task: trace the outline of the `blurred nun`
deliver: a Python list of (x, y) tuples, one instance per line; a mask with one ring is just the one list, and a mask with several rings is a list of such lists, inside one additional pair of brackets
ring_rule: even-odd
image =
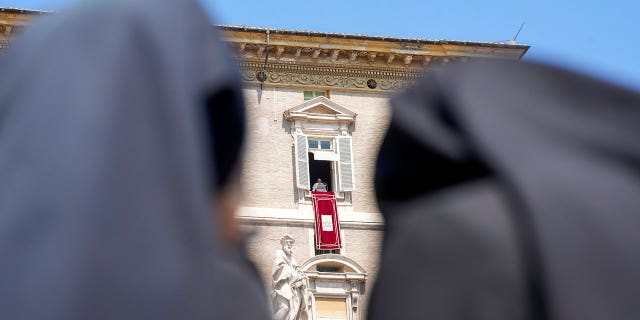
[(46, 17), (19, 37), (0, 62), (0, 318), (9, 319), (269, 319), (261, 280), (240, 249), (231, 216), (237, 197), (238, 170), (244, 133), (244, 109), (239, 82), (232, 62), (210, 22), (195, 0), (82, 1), (76, 6)]
[(554, 67), (527, 63), (503, 61), (480, 61), (431, 71), (414, 87), (392, 99), (393, 118), (378, 158), (376, 188), (380, 207), (387, 223), (379, 275), (370, 303), (369, 319), (431, 319), (542, 320), (640, 319), (640, 101), (637, 93)]

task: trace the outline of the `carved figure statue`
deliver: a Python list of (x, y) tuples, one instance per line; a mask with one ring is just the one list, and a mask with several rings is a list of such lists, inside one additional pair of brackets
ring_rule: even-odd
[(311, 306), (309, 301), (310, 297), (307, 291), (308, 283), (308, 278), (300, 268), (292, 255), (293, 252), (292, 247), (295, 241), (293, 237), (287, 234), (280, 239), (282, 249), (276, 251), (273, 261), (273, 272), (272, 276), (273, 284), (272, 300), (275, 320), (311, 320), (310, 311)]

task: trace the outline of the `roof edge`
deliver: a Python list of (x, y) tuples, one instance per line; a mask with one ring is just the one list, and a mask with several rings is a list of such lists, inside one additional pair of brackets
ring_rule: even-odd
[(268, 31), (272, 34), (311, 36), (348, 39), (367, 40), (371, 40), (408, 43), (420, 44), (461, 45), (467, 46), (470, 45), (488, 47), (499, 48), (524, 49), (525, 53), (530, 47), (529, 45), (508, 43), (509, 42), (491, 42), (471, 41), (449, 40), (410, 38), (365, 35), (359, 34), (337, 33), (311, 31), (293, 30), (247, 26), (216, 24), (215, 27), (221, 30), (253, 32), (264, 32)]
[[(507, 42), (493, 42), (471, 41), (449, 40), (410, 38), (379, 36), (357, 34), (339, 33), (282, 29), (235, 25), (214, 24), (218, 30), (255, 32), (264, 32), (268, 31), (275, 34), (311, 36), (360, 40), (369, 40), (393, 42), (420, 44), (451, 45), (474, 46), (497, 48), (503, 48), (524, 50), (521, 57), (527, 52), (530, 47), (529, 45), (511, 43)], [(38, 10), (21, 8), (7, 7), (0, 7), (0, 12), (35, 15), (53, 13), (56, 11)]]
[(56, 11), (41, 10), (27, 9), (23, 8), (7, 7), (0, 7), (0, 12), (14, 13), (17, 14), (30, 14), (34, 15), (52, 13)]

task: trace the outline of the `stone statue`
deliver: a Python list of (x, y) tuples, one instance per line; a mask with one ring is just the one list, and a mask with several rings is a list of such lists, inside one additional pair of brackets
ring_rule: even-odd
[(307, 291), (308, 283), (308, 278), (300, 268), (292, 255), (292, 247), (295, 241), (293, 237), (287, 234), (280, 239), (282, 249), (276, 251), (273, 261), (273, 272), (272, 276), (273, 284), (272, 300), (275, 320), (311, 320), (310, 310), (311, 306), (310, 301), (310, 296)]

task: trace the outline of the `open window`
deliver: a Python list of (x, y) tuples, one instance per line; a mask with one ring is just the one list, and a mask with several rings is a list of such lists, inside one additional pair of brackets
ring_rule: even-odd
[(336, 159), (333, 146), (335, 144), (332, 138), (314, 137), (308, 137), (309, 172), (311, 180), (311, 186), (313, 186), (319, 179), (327, 185), (327, 191), (338, 191), (333, 187), (335, 186), (334, 179), (334, 171), (335, 171), (333, 163)]
[(352, 149), (352, 140), (350, 136), (338, 136), (331, 138), (310, 136), (300, 133), (294, 133), (296, 161), (296, 179), (298, 188), (308, 190), (312, 190), (313, 185), (319, 179), (326, 184), (328, 191), (338, 192), (353, 191), (355, 188)]
[(355, 121), (356, 114), (323, 96), (319, 96), (286, 111), (285, 116), (292, 124), (292, 133), (294, 138), (295, 168), (296, 185), (300, 190), (302, 199), (306, 196), (318, 179), (327, 184), (329, 191), (336, 192), (339, 199), (350, 202), (351, 191), (355, 190), (355, 181), (351, 131), (352, 125)]

